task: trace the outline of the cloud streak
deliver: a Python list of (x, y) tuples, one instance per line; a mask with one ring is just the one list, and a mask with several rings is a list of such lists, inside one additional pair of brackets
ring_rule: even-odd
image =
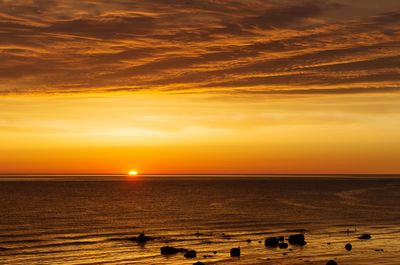
[(105, 1), (101, 0), (91, 1), (64, 0), (58, 1), (36, 0), (24, 1), (0, 1), (0, 93), (68, 93), (141, 91), (179, 93), (265, 94), (308, 94), (379, 93), (397, 93), (400, 85), (400, 40), (400, 4), (387, 0), (383, 1), (377, 13), (373, 13), (368, 0), (363, 8), (353, 1), (261, 1), (255, 0), (205, 1)]

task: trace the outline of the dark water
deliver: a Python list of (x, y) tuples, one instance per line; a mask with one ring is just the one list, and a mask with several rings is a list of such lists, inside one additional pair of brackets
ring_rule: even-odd
[[(400, 264), (400, 179), (316, 178), (303, 178), (236, 177), (212, 179), (168, 178), (141, 178), (130, 180), (113, 177), (96, 178), (92, 177), (73, 177), (74, 181), (41, 179), (17, 181), (11, 177), (0, 182), (0, 264), (192, 264), (198, 260), (211, 264), (325, 264), (328, 259), (337, 258), (340, 264)], [(292, 251), (266, 248), (257, 242), (271, 235), (289, 235), (304, 230), (308, 244), (304, 247), (292, 247)], [(160, 255), (159, 248), (167, 244), (171, 246), (190, 248), (198, 251), (198, 258), (189, 260), (180, 255), (165, 257)], [(139, 245), (127, 239), (142, 231), (159, 238), (144, 245)], [(230, 259), (229, 248), (241, 246), (242, 254), (241, 259)], [(356, 236), (365, 232), (371, 233), (373, 238), (367, 241), (358, 240)], [(346, 252), (343, 245), (348, 242), (353, 243), (353, 251)], [(219, 251), (215, 256), (212, 251)], [(212, 257), (203, 258), (204, 254)]]

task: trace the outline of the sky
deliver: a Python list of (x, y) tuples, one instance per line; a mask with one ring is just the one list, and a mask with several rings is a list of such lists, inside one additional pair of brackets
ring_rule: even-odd
[(270, 173), (275, 174), (400, 174), (400, 3), (396, 0), (313, 0), (201, 0), (197, 1), (169, 0), (136, 1), (130, 0), (0, 0), (0, 173), (125, 173), (133, 169), (144, 174)]

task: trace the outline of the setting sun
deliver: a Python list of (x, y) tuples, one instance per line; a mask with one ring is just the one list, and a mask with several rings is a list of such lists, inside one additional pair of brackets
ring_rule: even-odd
[(130, 170), (128, 174), (131, 176), (135, 176), (138, 175), (138, 172), (133, 170), (131, 172)]

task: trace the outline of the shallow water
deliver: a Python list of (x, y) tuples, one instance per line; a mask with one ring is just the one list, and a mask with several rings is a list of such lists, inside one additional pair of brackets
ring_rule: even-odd
[[(256, 177), (194, 178), (186, 177), (176, 178), (144, 177), (130, 180), (114, 176), (79, 176), (51, 179), (47, 177), (19, 179), (11, 176), (0, 181), (0, 264), (191, 264), (199, 260), (209, 264), (325, 264), (327, 260), (336, 258), (339, 264), (400, 264), (400, 179), (374, 179), (320, 177)], [(290, 246), (291, 250), (265, 249), (263, 242), (266, 237), (276, 235), (289, 235), (302, 230), (306, 236), (307, 245), (303, 247)], [(167, 257), (160, 255), (160, 247), (167, 245), (198, 250), (198, 259), (186, 259), (180, 254)], [(139, 245), (130, 241), (129, 237), (135, 236), (141, 231), (158, 238), (144, 245)], [(230, 259), (229, 248), (241, 246), (242, 255), (241, 259)], [(357, 239), (358, 234), (371, 232), (373, 239), (364, 241)], [(343, 249), (346, 242), (353, 243), (353, 249), (350, 253)], [(212, 255), (206, 259), (202, 255)]]

